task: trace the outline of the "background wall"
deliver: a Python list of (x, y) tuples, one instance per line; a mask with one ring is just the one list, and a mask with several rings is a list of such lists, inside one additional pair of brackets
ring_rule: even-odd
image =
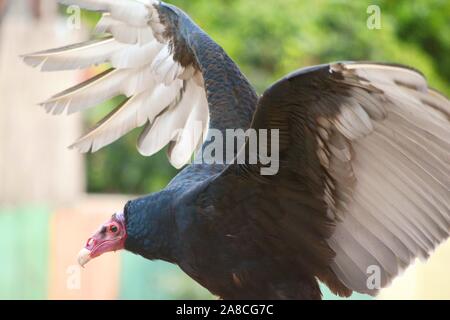
[(86, 31), (72, 32), (66, 28), (65, 19), (57, 15), (55, 1), (49, 0), (37, 1), (17, 0), (4, 2), (3, 8), (4, 16), (0, 29), (0, 95), (1, 99), (0, 118), (0, 203), (4, 204), (39, 203), (52, 204), (76, 200), (84, 189), (84, 168), (81, 156), (66, 149), (70, 141), (81, 135), (82, 128), (80, 115), (72, 118), (62, 117), (57, 121), (36, 106), (56, 92), (74, 84), (80, 79), (79, 72), (50, 73), (45, 76), (45, 81), (40, 73), (28, 67), (21, 60), (19, 55), (36, 50), (45, 46), (60, 46), (72, 41), (77, 42), (86, 35)]
[[(58, 117), (48, 116), (35, 104), (57, 92), (102, 70), (98, 67), (82, 72), (43, 74), (24, 65), (17, 56), (21, 54), (85, 40), (99, 15), (82, 12), (82, 28), (69, 28), (66, 9), (57, 7), (54, 0), (0, 0), (0, 228), (0, 253), (0, 299), (143, 299), (212, 298), (210, 294), (187, 277), (177, 267), (161, 262), (150, 262), (128, 253), (109, 254), (92, 262), (83, 270), (76, 266), (76, 254), (93, 230), (132, 197), (122, 194), (144, 194), (162, 189), (177, 172), (168, 165), (164, 153), (148, 159), (140, 156), (135, 150), (136, 132), (94, 155), (81, 156), (65, 148), (110, 109), (110, 103), (106, 103), (82, 116)], [(450, 77), (450, 2), (445, 0), (381, 1), (322, 0), (317, 1), (283, 0), (278, 2), (255, 0), (174, 0), (170, 2), (184, 9), (223, 47), (242, 68), (260, 92), (279, 77), (300, 67), (339, 60), (372, 60), (396, 62), (411, 65), (424, 72), (432, 86), (450, 95), (448, 84)], [(414, 298), (450, 298), (450, 276), (447, 271), (450, 263), (450, 242), (438, 249), (426, 264), (418, 263), (379, 295), (383, 299)], [(368, 29), (368, 5), (378, 5), (381, 10), (381, 29)], [(325, 298), (335, 299), (324, 287)], [(358, 299), (368, 299), (367, 295), (354, 295)]]

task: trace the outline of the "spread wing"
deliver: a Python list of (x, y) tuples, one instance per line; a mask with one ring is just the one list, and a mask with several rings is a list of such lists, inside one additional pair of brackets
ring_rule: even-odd
[[(270, 217), (272, 222), (263, 226), (288, 248), (296, 248), (285, 255), (308, 261), (300, 266), (314, 262), (317, 267), (312, 272), (327, 283), (333, 291), (345, 295), (355, 291), (374, 295), (417, 258), (426, 258), (435, 247), (449, 237), (450, 215), (450, 103), (447, 98), (427, 87), (426, 81), (420, 73), (402, 66), (371, 63), (336, 63), (301, 70), (289, 75), (268, 89), (259, 101), (253, 125), (257, 129), (279, 129), (280, 171), (276, 176), (260, 177), (260, 165), (231, 165), (215, 184), (232, 184), (233, 192), (221, 186), (222, 198), (230, 199), (230, 192), (242, 193), (240, 186), (253, 190), (252, 209), (245, 212), (261, 225)], [(325, 228), (327, 224), (332, 225), (330, 234), (316, 231)], [(331, 255), (320, 248), (324, 242), (332, 251)], [(226, 211), (231, 205), (222, 202), (219, 206)], [(228, 209), (233, 212), (244, 208)], [(327, 257), (331, 261), (326, 268)]]
[(61, 3), (78, 5), (86, 9), (104, 13), (96, 28), (94, 40), (61, 48), (25, 55), (23, 60), (31, 66), (40, 67), (42, 71), (50, 71), (87, 68), (99, 64), (109, 64), (111, 68), (87, 81), (54, 96), (41, 104), (45, 109), (53, 114), (72, 113), (84, 110), (117, 96), (126, 96), (125, 100), (90, 131), (72, 146), (82, 152), (96, 151), (115, 141), (135, 128), (144, 127), (137, 146), (141, 154), (150, 156), (168, 145), (169, 161), (178, 169), (189, 161), (193, 153), (201, 144), (208, 128), (244, 128), (249, 126), (257, 98), (252, 88), (226, 53), (183, 12), (175, 7), (155, 0), (62, 0)]

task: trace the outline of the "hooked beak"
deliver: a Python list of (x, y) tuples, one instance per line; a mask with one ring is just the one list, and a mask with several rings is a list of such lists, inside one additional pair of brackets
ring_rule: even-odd
[(99, 232), (97, 232), (93, 237), (89, 238), (85, 247), (81, 249), (78, 255), (77, 259), (80, 266), (83, 267), (91, 260), (95, 257), (92, 253), (95, 251), (97, 242), (95, 238), (98, 237)]
[(84, 268), (85, 265), (92, 259), (91, 255), (91, 251), (85, 248), (82, 248), (78, 255), (78, 259), (77, 259), (80, 266)]

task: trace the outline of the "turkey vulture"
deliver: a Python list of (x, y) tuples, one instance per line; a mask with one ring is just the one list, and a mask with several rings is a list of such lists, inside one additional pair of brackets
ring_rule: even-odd
[(214, 294), (224, 299), (321, 299), (318, 281), (324, 282), (336, 294), (347, 297), (354, 291), (375, 295), (418, 257), (424, 259), (449, 236), (450, 214), (450, 102), (443, 95), (429, 88), (422, 74), (414, 69), (398, 65), (367, 62), (338, 62), (298, 70), (280, 80), (259, 96), (229, 56), (181, 10), (169, 4), (152, 0), (62, 0), (62, 4), (72, 4), (103, 13), (92, 41), (24, 56), (25, 63), (46, 71), (86, 68), (93, 65), (110, 63), (109, 70), (42, 103), (43, 108), (54, 114), (72, 113), (84, 110), (116, 96), (125, 95), (126, 99), (91, 131), (72, 146), (82, 152), (94, 152), (113, 142), (137, 127), (145, 127), (136, 146), (142, 155), (150, 156), (167, 146), (169, 160), (177, 169), (187, 164), (196, 150), (198, 158), (215, 140), (208, 133), (214, 130), (225, 134), (230, 129), (266, 130), (279, 133), (276, 140), (271, 136), (266, 145), (278, 145), (277, 173), (270, 175), (261, 174), (264, 161), (249, 162), (249, 137), (244, 148), (233, 148), (233, 159), (244, 153), (244, 161), (202, 161), (186, 166), (163, 191), (127, 203), (123, 211), (115, 214), (89, 239), (78, 260), (82, 265), (106, 252), (125, 249), (151, 260), (162, 260), (176, 264), (191, 277)]

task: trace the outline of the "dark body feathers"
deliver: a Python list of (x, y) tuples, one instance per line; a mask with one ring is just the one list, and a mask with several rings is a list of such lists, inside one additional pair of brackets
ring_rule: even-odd
[[(153, 195), (138, 201), (144, 203), (147, 209), (128, 210), (127, 216), (155, 215), (154, 219), (159, 219), (164, 227), (156, 233), (166, 235), (177, 234), (177, 238), (167, 236), (175, 242), (168, 247), (176, 247), (176, 256), (166, 260), (177, 263), (186, 273), (217, 295), (226, 299), (315, 299), (320, 298), (320, 292), (312, 270), (318, 265), (325, 268), (334, 255), (322, 240), (331, 233), (332, 222), (325, 219), (320, 213), (324, 207), (321, 202), (312, 198), (312, 191), (303, 197), (307, 203), (298, 203), (299, 186), (286, 183), (276, 186), (270, 180), (261, 185), (247, 177), (238, 175), (235, 167), (222, 174), (228, 168), (224, 165), (191, 165), (182, 171), (161, 194)], [(166, 14), (170, 17), (166, 21), (177, 24), (181, 31), (176, 36), (173, 47), (175, 57), (180, 57), (180, 61), (189, 60), (185, 55), (192, 53), (195, 58), (195, 65), (202, 71), (210, 108), (210, 127), (221, 130), (238, 128), (249, 129), (257, 102), (257, 97), (252, 87), (233, 62), (223, 50), (177, 8), (162, 6), (159, 11), (162, 15)], [(153, 254), (146, 254), (143, 246), (128, 246), (130, 250), (152, 258), (164, 259), (159, 248), (155, 249), (152, 243), (149, 247)], [(294, 217), (287, 217), (285, 213), (288, 207), (305, 213)], [(294, 233), (286, 233), (289, 238), (282, 238), (285, 228), (292, 228)], [(277, 178), (282, 182), (289, 172), (283, 173)], [(162, 209), (159, 203), (171, 203)], [(166, 37), (173, 37), (169, 27)], [(280, 194), (290, 195), (282, 199), (278, 198)], [(145, 236), (146, 239), (155, 239), (155, 236)], [(320, 251), (320, 257), (313, 257)], [(315, 157), (310, 162), (317, 163)], [(181, 40), (179, 35), (185, 35)], [(306, 189), (306, 184), (300, 188)]]

